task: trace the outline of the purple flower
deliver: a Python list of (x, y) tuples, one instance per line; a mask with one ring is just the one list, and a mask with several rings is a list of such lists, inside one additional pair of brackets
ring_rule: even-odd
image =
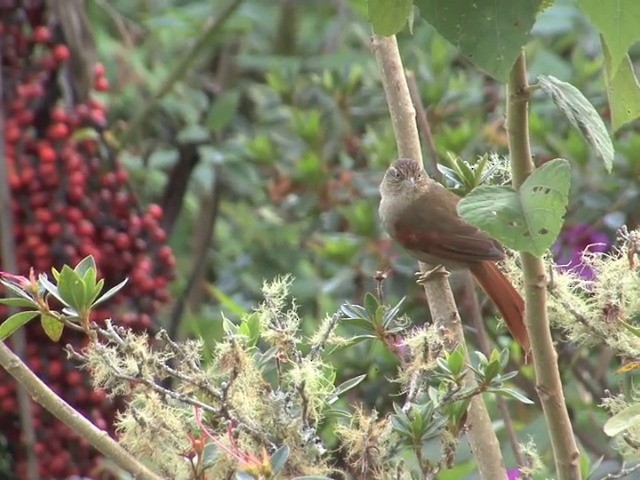
[(507, 476), (508, 480), (516, 480), (520, 479), (520, 472), (518, 468), (513, 468), (515, 469), (511, 469), (507, 470)]
[(558, 240), (554, 246), (554, 254), (556, 262), (561, 270), (572, 271), (581, 277), (586, 280), (593, 280), (595, 273), (591, 267), (583, 262), (582, 256), (584, 252), (591, 252), (595, 253), (608, 251), (611, 246), (611, 242), (607, 235), (602, 232), (595, 230), (590, 224), (577, 224), (564, 228)]

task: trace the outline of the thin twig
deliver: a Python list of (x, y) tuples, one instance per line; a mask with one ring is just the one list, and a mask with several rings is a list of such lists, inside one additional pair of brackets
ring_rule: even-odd
[(611, 473), (604, 476), (599, 480), (605, 480), (620, 479), (626, 477), (632, 473), (636, 472), (636, 471), (640, 470), (640, 462), (634, 466), (627, 468), (622, 468), (617, 472)]

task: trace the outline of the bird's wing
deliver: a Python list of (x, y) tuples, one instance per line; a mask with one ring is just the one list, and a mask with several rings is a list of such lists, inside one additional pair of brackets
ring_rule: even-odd
[(460, 218), (455, 208), (457, 201), (457, 196), (454, 202), (447, 202), (445, 207), (428, 202), (423, 198), (413, 204), (421, 206), (409, 209), (399, 217), (394, 225), (394, 236), (401, 245), (408, 250), (435, 256), (445, 259), (467, 261), (500, 260), (504, 258), (504, 253), (498, 243), (489, 236)]

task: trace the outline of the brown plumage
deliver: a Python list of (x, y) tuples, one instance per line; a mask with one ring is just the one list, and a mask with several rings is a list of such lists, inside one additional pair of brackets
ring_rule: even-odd
[(496, 241), (475, 227), (465, 222), (458, 214), (456, 208), (459, 198), (441, 185), (427, 177), (418, 163), (408, 159), (399, 159), (389, 167), (380, 186), (381, 198), (379, 213), (383, 228), (416, 259), (434, 266), (441, 265), (450, 270), (468, 269), (501, 313), (512, 336), (527, 352), (530, 346), (524, 319), (524, 301), (511, 283), (498, 268), (495, 262), (504, 259), (504, 252)]

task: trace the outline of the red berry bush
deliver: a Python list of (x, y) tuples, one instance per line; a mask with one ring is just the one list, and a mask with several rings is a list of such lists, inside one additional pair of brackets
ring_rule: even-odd
[[(116, 284), (127, 276), (130, 282), (110, 305), (119, 304), (118, 311), (97, 311), (98, 318), (112, 317), (118, 323), (139, 331), (152, 327), (152, 317), (168, 299), (167, 286), (173, 276), (175, 261), (161, 225), (162, 209), (155, 204), (142, 211), (128, 186), (127, 175), (101, 138), (107, 122), (105, 107), (95, 99), (79, 102), (72, 99), (73, 83), (68, 66), (71, 54), (61, 28), (50, 17), (42, 0), (0, 1), (0, 23), (2, 82), (2, 103), (5, 126), (4, 135), (7, 174), (12, 194), (12, 213), (19, 274), (26, 275), (31, 267), (40, 273), (65, 264), (75, 265), (86, 255), (93, 255), (107, 284)], [(27, 327), (26, 363), (49, 385), (99, 427), (111, 431), (118, 403), (101, 392), (92, 390), (85, 375), (66, 360), (62, 347), (67, 342), (80, 349), (84, 341), (80, 334), (66, 331), (59, 344), (48, 340), (38, 325)], [(42, 478), (64, 478), (70, 475), (88, 475), (95, 466), (98, 455), (85, 442), (35, 404), (36, 453)], [(15, 478), (25, 478), (25, 457), (22, 445), (14, 380), (0, 371), (0, 431), (5, 437), (12, 458)], [(103, 65), (94, 68), (94, 91), (106, 91), (109, 86)], [(6, 318), (7, 310), (0, 310), (0, 319)]]

